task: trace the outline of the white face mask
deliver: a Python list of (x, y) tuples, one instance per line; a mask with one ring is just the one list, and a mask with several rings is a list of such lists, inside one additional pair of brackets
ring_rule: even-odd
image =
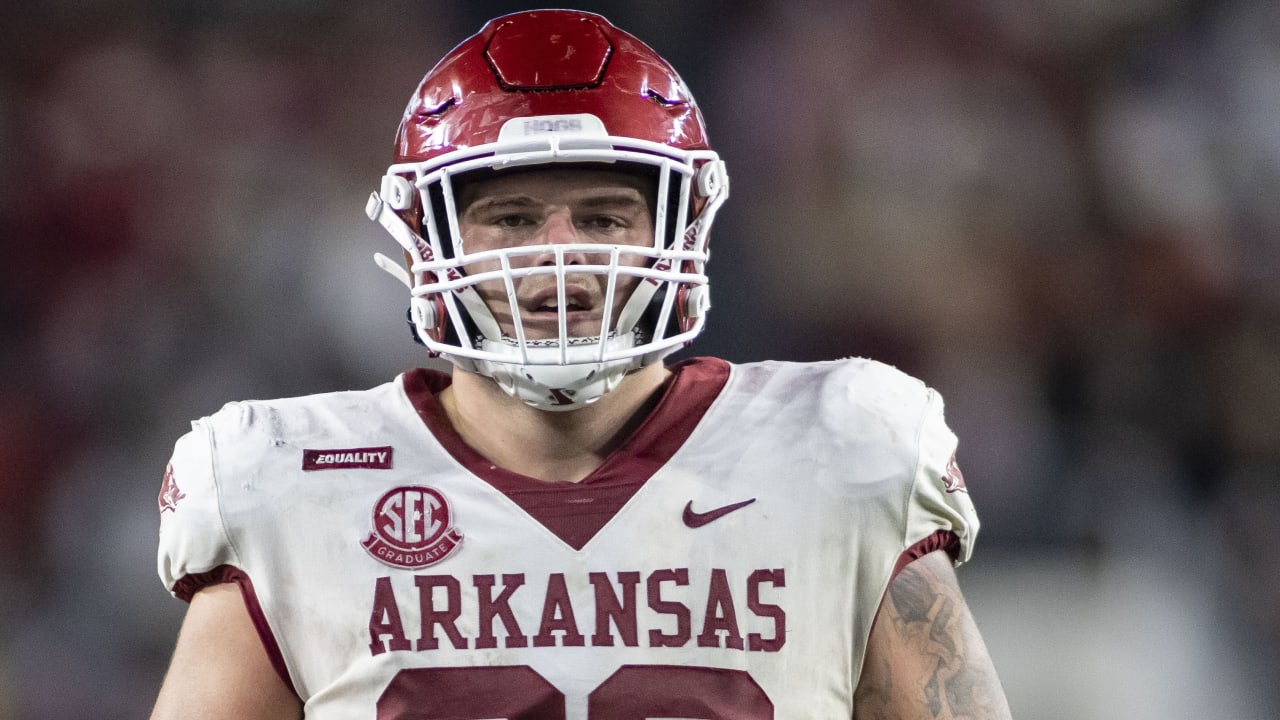
[[(570, 410), (589, 404), (617, 386), (626, 374), (652, 364), (691, 341), (702, 330), (709, 301), (705, 269), (708, 228), (729, 190), (723, 164), (710, 150), (686, 151), (647, 141), (609, 136), (594, 115), (516, 118), (506, 123), (498, 142), (461, 150), (426, 162), (393, 164), (366, 208), (370, 218), (382, 224), (412, 258), (409, 270), (379, 254), (378, 265), (400, 279), (411, 291), (410, 317), (424, 346), (462, 368), (492, 378), (507, 393), (543, 410)], [(651, 238), (633, 244), (565, 243), (503, 247), (468, 253), (461, 233), (455, 178), (470, 172), (539, 166), (551, 168), (560, 163), (605, 169), (638, 165), (647, 167), (657, 176)], [(598, 327), (585, 331), (573, 312), (574, 279), (598, 289)], [(520, 292), (521, 283), (530, 278), (541, 286), (545, 304), (534, 310)], [(425, 234), (415, 233), (397, 213), (415, 206), (421, 204)]]

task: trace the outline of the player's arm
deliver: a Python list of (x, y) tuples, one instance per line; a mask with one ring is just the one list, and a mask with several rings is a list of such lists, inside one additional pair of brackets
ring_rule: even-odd
[(152, 714), (152, 720), (188, 720), (236, 718), (240, 720), (295, 720), (302, 717), (301, 702), (276, 672), (262, 644), (243, 601), (239, 586), (233, 582), (207, 586), (193, 596), (181, 629), (171, 663)]
[(988, 651), (960, 590), (952, 564), (945, 552), (939, 549), (909, 564), (892, 580), (880, 608), (869, 641), (862, 676), (855, 697), (855, 716), (861, 720), (949, 720), (963, 718), (974, 720), (1006, 720), (1012, 716)]

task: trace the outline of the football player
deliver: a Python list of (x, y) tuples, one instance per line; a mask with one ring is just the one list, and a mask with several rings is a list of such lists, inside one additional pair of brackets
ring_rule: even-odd
[(710, 148), (699, 108), (678, 74), (648, 46), (593, 13), (551, 9), (498, 17), (439, 61), (413, 94), (396, 136), (395, 159), (365, 209), (397, 242), (405, 260), (376, 259), (409, 288), (412, 332), (429, 352), (452, 361), (452, 373), (415, 369), (374, 390), (230, 404), (179, 439), (160, 494), (159, 573), (169, 591), (190, 604), (153, 718), (586, 719), (1008, 718), (1008, 705), (952, 569), (970, 556), (978, 526), (938, 395), (911, 377), (873, 361), (732, 364), (712, 357), (663, 362), (702, 331), (710, 306), (706, 266), (710, 227), (730, 189), (724, 163)]

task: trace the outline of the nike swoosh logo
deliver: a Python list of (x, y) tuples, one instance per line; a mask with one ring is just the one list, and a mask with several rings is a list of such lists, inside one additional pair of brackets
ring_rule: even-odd
[(709, 511), (700, 513), (693, 510), (691, 501), (685, 506), (682, 518), (684, 523), (691, 528), (697, 528), (703, 526), (755, 502), (757, 498), (752, 498), (747, 500), (720, 507)]

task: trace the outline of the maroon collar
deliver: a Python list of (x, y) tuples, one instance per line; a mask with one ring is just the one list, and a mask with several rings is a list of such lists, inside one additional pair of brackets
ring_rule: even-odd
[(502, 492), (569, 545), (579, 551), (655, 472), (678, 451), (720, 392), (729, 376), (729, 363), (716, 358), (698, 357), (671, 366), (674, 375), (657, 406), (628, 439), (580, 483), (540, 481), (496, 466), (464, 442), (434, 396), (452, 382), (447, 373), (421, 368), (403, 375), (404, 390), (428, 429), (446, 450), (469, 471)]

